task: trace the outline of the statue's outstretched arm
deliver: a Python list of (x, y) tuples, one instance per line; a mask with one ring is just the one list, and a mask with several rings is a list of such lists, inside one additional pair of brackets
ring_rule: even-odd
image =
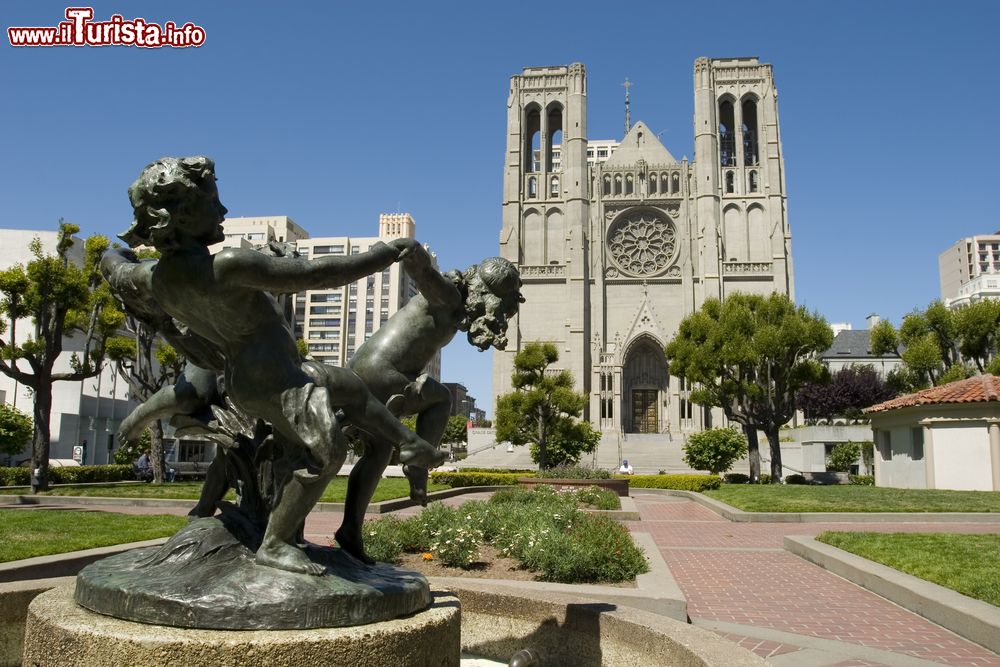
[(462, 298), (452, 281), (447, 278), (434, 268), (429, 253), (421, 244), (415, 244), (413, 248), (406, 252), (402, 261), (409, 276), (414, 280), (420, 293), (430, 302), (444, 305), (450, 308), (455, 308), (459, 306)]
[(217, 279), (224, 284), (260, 289), (274, 293), (291, 293), (306, 290), (338, 287), (384, 269), (400, 259), (406, 248), (395, 241), (389, 244), (378, 242), (367, 252), (348, 256), (325, 256), (313, 259), (282, 257), (271, 257), (256, 251), (237, 249), (227, 249), (217, 254), (214, 259), (215, 274)]

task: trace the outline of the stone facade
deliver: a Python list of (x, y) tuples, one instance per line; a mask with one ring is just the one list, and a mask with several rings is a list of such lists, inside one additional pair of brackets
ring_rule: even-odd
[(579, 390), (590, 395), (586, 415), (603, 433), (680, 433), (700, 431), (712, 417), (688, 401), (689, 388), (668, 374), (663, 349), (683, 319), (709, 298), (736, 292), (793, 294), (792, 262), (776, 92), (771, 66), (751, 58), (717, 59), (700, 58), (694, 63), (694, 117), (695, 161), (677, 160), (644, 122), (636, 122), (619, 142), (604, 161), (588, 157), (586, 72), (583, 65), (530, 68), (510, 78), (500, 254), (520, 266), (526, 301), (511, 327), (508, 351), (494, 354), (494, 394), (509, 392), (513, 356), (525, 343), (540, 340), (556, 343), (560, 355), (559, 366), (573, 372)]

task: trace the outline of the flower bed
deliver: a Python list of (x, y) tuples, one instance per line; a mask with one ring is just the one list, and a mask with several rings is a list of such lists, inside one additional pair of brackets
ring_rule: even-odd
[(598, 487), (607, 489), (622, 497), (627, 497), (629, 493), (629, 479), (585, 479), (520, 477), (517, 481), (518, 485), (531, 488), (539, 486), (551, 486), (560, 491), (586, 487)]
[(488, 501), (470, 501), (457, 508), (435, 502), (419, 515), (403, 520), (391, 516), (367, 522), (364, 531), (365, 547), (371, 556), (381, 561), (397, 562), (403, 552), (429, 554), (424, 557), (454, 568), (472, 568), (480, 564), (482, 547), (489, 545), (505, 558), (513, 559), (521, 567), (532, 571), (539, 580), (566, 583), (620, 582), (631, 580), (648, 569), (645, 558), (623, 526), (608, 517), (590, 515), (580, 509), (577, 493), (559, 493), (549, 485), (535, 489), (515, 488), (499, 491)]

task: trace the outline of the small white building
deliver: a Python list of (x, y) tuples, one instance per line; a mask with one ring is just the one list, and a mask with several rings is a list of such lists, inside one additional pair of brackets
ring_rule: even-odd
[(907, 488), (1000, 491), (1000, 376), (982, 375), (903, 396), (868, 408), (864, 411), (871, 420), (875, 446), (875, 486)]

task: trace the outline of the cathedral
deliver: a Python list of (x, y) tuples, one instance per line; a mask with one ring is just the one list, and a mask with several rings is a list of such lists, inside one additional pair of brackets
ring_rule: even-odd
[(676, 159), (644, 122), (626, 123), (626, 134), (620, 142), (587, 139), (587, 80), (584, 65), (527, 68), (510, 79), (499, 254), (519, 265), (526, 301), (510, 326), (508, 350), (494, 353), (494, 395), (509, 392), (514, 355), (529, 341), (548, 341), (556, 345), (561, 356), (556, 366), (572, 371), (578, 390), (589, 396), (586, 417), (602, 434), (687, 434), (711, 426), (712, 413), (689, 401), (690, 387), (669, 374), (663, 350), (683, 319), (710, 297), (722, 298), (735, 291), (765, 295), (775, 291), (794, 297), (791, 243), (773, 67), (754, 58), (699, 59), (694, 62), (694, 161)]

